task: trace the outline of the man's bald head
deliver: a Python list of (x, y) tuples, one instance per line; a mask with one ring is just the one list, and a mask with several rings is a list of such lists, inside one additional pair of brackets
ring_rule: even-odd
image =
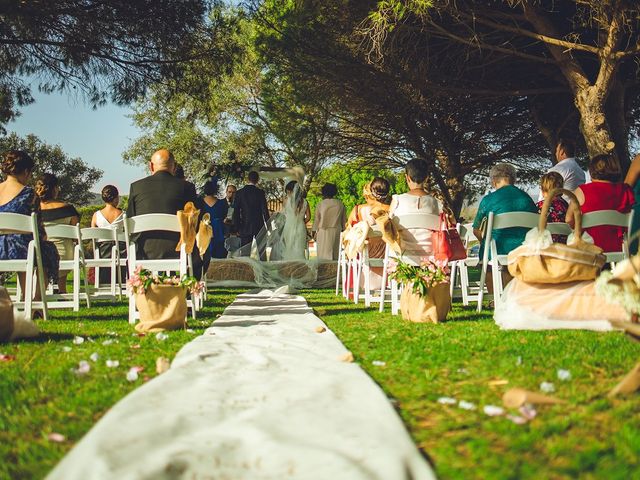
[(151, 158), (150, 164), (150, 168), (153, 173), (160, 171), (167, 171), (173, 174), (175, 166), (175, 161), (173, 156), (171, 152), (165, 149), (160, 149), (153, 154)]

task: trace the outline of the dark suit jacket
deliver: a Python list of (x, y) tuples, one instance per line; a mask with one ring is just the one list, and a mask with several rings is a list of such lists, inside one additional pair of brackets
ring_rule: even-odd
[(254, 185), (250, 184), (237, 191), (234, 201), (233, 223), (238, 232), (241, 237), (254, 237), (264, 226), (269, 217), (265, 192)]
[[(182, 179), (177, 178), (167, 172), (161, 171), (131, 184), (128, 202), (127, 216), (132, 217), (139, 215), (156, 213), (175, 214), (184, 208), (185, 203), (191, 201), (195, 203), (196, 208), (200, 208), (201, 200), (197, 197), (195, 188), (193, 184)], [(175, 258), (179, 254), (174, 250), (181, 236), (177, 233), (157, 231), (159, 232), (144, 232), (136, 241), (137, 251), (147, 259)]]

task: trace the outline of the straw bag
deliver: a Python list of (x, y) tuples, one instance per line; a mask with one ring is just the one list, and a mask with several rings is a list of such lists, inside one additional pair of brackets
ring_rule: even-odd
[[(579, 281), (594, 280), (602, 268), (606, 260), (602, 249), (583, 240), (582, 236), (580, 208), (577, 199), (573, 193), (564, 189), (556, 189), (549, 194), (543, 205), (539, 221), (539, 226), (528, 232), (523, 245), (517, 248), (508, 254), (508, 269), (512, 276), (528, 283), (537, 283), (556, 284)], [(548, 212), (552, 199), (559, 194), (566, 194), (575, 206), (575, 225), (573, 237), (568, 245), (553, 243), (550, 232), (546, 230)]]
[(413, 291), (413, 284), (407, 284), (402, 292), (400, 300), (400, 308), (403, 319), (418, 323), (438, 323), (444, 321), (451, 308), (450, 284), (447, 282), (432, 286), (424, 297)]

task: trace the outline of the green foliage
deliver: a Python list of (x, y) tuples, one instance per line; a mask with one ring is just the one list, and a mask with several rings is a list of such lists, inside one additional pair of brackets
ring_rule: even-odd
[(342, 201), (346, 208), (348, 214), (355, 206), (364, 202), (363, 187), (375, 177), (383, 177), (389, 181), (391, 188), (391, 194), (407, 192), (406, 182), (403, 173), (397, 173), (389, 169), (360, 166), (357, 162), (334, 164), (322, 170), (307, 194), (307, 200), (313, 213), (317, 204), (322, 200), (321, 189), (325, 183), (332, 183), (337, 186), (338, 192), (336, 198)]
[(42, 141), (32, 134), (20, 138), (15, 132), (0, 138), (0, 153), (11, 149), (24, 150), (34, 159), (35, 167), (32, 176), (33, 183), (45, 172), (53, 173), (58, 177), (60, 188), (60, 198), (65, 201), (82, 206), (91, 200), (92, 196), (91, 190), (102, 176), (103, 171), (90, 166), (80, 158), (72, 158), (62, 150), (59, 145), (52, 146)]
[(142, 94), (151, 83), (180, 78), (183, 66), (203, 58), (215, 59), (205, 74), (215, 76), (226, 63), (224, 43), (219, 40), (225, 36), (225, 25), (214, 18), (203, 20), (211, 2), (207, 0), (111, 0), (107, 2), (88, 2), (81, 0), (34, 1), (14, 1), (2, 2), (0, 10), (4, 31), (0, 39), (0, 70), (4, 73), (0, 79), (0, 127), (16, 115), (18, 107), (32, 102), (31, 83), (34, 79), (38, 88), (46, 92), (66, 90), (75, 94), (81, 91), (94, 106), (103, 104), (108, 100), (121, 104), (130, 102)]
[(427, 295), (429, 289), (438, 284), (449, 281), (449, 277), (443, 267), (430, 260), (426, 260), (418, 266), (409, 264), (399, 259), (395, 261), (395, 265), (390, 268), (389, 277), (406, 286), (411, 285), (413, 292), (423, 297)]

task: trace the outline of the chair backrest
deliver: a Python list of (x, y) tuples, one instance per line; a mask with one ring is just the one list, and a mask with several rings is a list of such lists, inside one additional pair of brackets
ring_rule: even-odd
[(622, 213), (615, 210), (603, 210), (599, 211), (595, 211), (583, 214), (582, 217), (582, 228), (588, 228), (598, 226), (608, 226), (625, 227), (629, 229), (631, 225), (632, 213)]
[(497, 215), (490, 211), (490, 217), (493, 216), (492, 229), (494, 230), (499, 229), (519, 227), (530, 228), (538, 227), (539, 218), (539, 214), (530, 212), (512, 212), (497, 214)]
[(110, 228), (92, 227), (88, 227), (86, 228), (82, 228), (81, 232), (83, 240), (92, 240), (115, 241), (117, 234), (115, 230)]
[(0, 234), (33, 234), (34, 227), (33, 226), (32, 216), (13, 213), (0, 213)]
[(79, 225), (68, 225), (54, 224), (45, 225), (45, 229), (48, 238), (65, 239), (72, 239), (80, 243), (82, 241), (81, 230)]
[(148, 214), (131, 217), (124, 217), (125, 234), (126, 238), (130, 238), (131, 235), (149, 231), (157, 231), (180, 232), (180, 226), (176, 215), (166, 214)]
[(440, 220), (439, 215), (418, 213), (413, 213), (411, 214), (404, 214), (399, 216), (393, 217), (393, 221), (400, 230), (407, 229), (418, 229), (439, 230), (440, 226)]

